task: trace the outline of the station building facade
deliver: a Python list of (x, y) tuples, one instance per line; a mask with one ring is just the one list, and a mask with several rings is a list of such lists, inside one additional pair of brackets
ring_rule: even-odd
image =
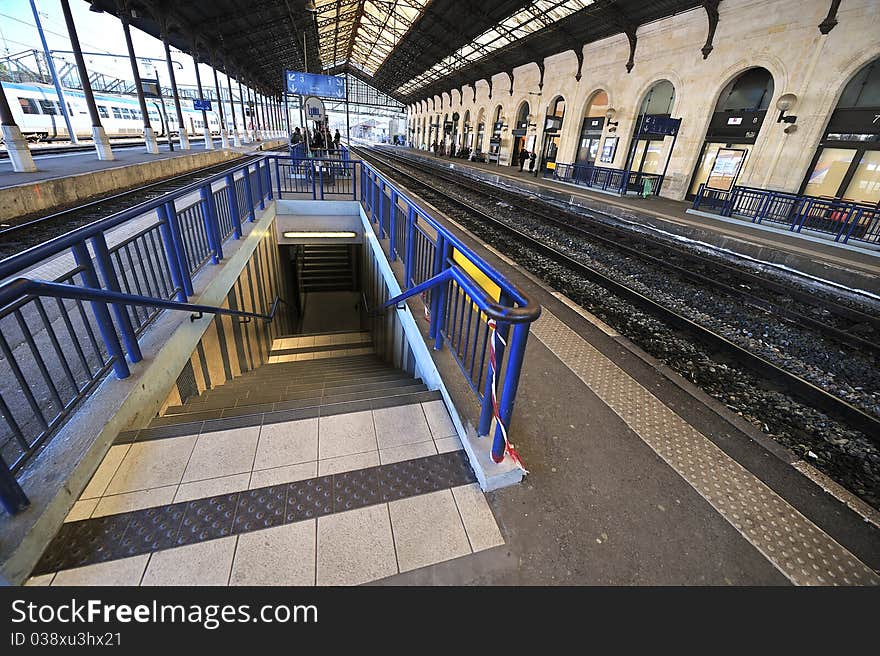
[[(827, 20), (830, 0), (724, 0), (718, 4), (718, 22), (710, 50), (705, 47), (710, 24), (702, 7), (638, 28), (631, 70), (627, 72), (631, 43), (623, 33), (584, 46), (580, 75), (577, 55), (570, 50), (545, 58), (543, 76), (537, 62), (492, 75), (491, 87), (485, 78), (409, 105), (410, 139), (416, 147), (429, 149), (435, 141), (468, 147), (502, 166), (518, 165), (517, 154), (523, 148), (536, 151), (543, 168), (552, 169), (556, 163), (584, 164), (665, 174), (661, 195), (675, 199), (691, 198), (706, 179), (721, 148), (738, 156), (735, 184), (745, 186), (876, 203), (880, 202), (880, 1), (848, 0), (840, 5), (833, 26)], [(682, 119), (675, 138), (643, 130), (647, 115)]]

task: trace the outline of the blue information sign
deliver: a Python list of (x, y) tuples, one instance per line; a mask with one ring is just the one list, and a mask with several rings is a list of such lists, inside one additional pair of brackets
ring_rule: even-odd
[(209, 100), (199, 99), (193, 99), (193, 106), (194, 110), (199, 110), (212, 111), (212, 105)]
[(297, 71), (286, 71), (286, 87), (289, 94), (345, 99), (345, 80), (341, 77), (306, 73)]
[(641, 129), (642, 133), (665, 135), (672, 136), (676, 135), (681, 123), (681, 119), (677, 119), (663, 116), (653, 115), (648, 115), (644, 117)]

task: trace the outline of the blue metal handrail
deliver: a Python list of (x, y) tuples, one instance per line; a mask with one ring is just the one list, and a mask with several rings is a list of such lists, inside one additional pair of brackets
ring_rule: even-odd
[(148, 200), (99, 220), (85, 225), (0, 261), (0, 280), (13, 276), (26, 269), (83, 241), (102, 234), (150, 211), (159, 210), (171, 200), (181, 198), (216, 182), (227, 179), (229, 175), (247, 169), (252, 165), (262, 169), (261, 163), (267, 158), (263, 155), (255, 158), (250, 158), (239, 167), (235, 167), (177, 189), (173, 193)]
[(661, 174), (599, 166), (592, 164), (578, 164), (556, 163), (551, 176), (554, 179), (591, 188), (600, 188), (605, 191), (610, 190), (623, 195), (629, 190), (641, 191), (644, 187), (644, 181), (651, 180), (651, 186), (650, 195), (659, 195), (665, 177)]
[[(216, 308), (186, 303), (193, 294), (193, 278), (207, 262), (218, 263), (223, 259), (223, 243), (243, 236), (243, 221), (255, 222), (257, 210), (273, 197), (270, 168), (263, 154), (191, 184), (79, 228), (0, 262), (0, 289), (0, 374), (3, 378), (0, 411), (5, 427), (0, 443), (7, 458), (0, 471), (18, 471), (108, 371), (113, 370), (118, 379), (130, 375), (129, 364), (143, 359), (138, 338), (162, 308), (212, 313)], [(22, 280), (30, 267), (70, 252), (75, 265), (52, 281)], [(254, 319), (275, 315), (277, 300), (268, 315), (219, 308), (216, 312)], [(139, 223), (119, 241), (110, 232), (137, 219)], [(180, 208), (178, 202), (198, 192), (197, 200)]]
[(724, 216), (749, 219), (756, 224), (767, 222), (783, 225), (793, 232), (800, 232), (805, 229), (828, 234), (840, 243), (847, 243), (850, 239), (872, 243), (880, 242), (880, 206), (834, 198), (826, 198), (738, 185), (727, 191), (710, 189), (701, 183), (694, 200), (693, 209), (699, 209), (704, 206)]
[(211, 314), (262, 319), (269, 323), (273, 320), (279, 303), (284, 301), (279, 296), (275, 297), (269, 313), (260, 313), (199, 304), (195, 304), (100, 289), (53, 282), (44, 280), (24, 278), (17, 278), (0, 284), (0, 308), (29, 296), (67, 299), (150, 307), (186, 311), (196, 314)]
[[(199, 318), (204, 314), (209, 314), (242, 317), (249, 321), (255, 318), (270, 322), (274, 320), (279, 304), (284, 301), (276, 295), (269, 312), (265, 314), (200, 304), (195, 304), (79, 286), (29, 278), (17, 278), (0, 284), (0, 309), (31, 297), (52, 298), (150, 307), (191, 312), (191, 321)], [(11, 515), (23, 511), (29, 505), (29, 501), (1, 454), (0, 456), (0, 502)], [(124, 358), (120, 350), (113, 354), (113, 358)]]

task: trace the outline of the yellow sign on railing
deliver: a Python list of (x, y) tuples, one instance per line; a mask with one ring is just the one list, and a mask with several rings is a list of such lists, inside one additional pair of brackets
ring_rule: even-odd
[(461, 267), (490, 297), (496, 301), (500, 300), (501, 288), (489, 278), (462, 253), (457, 249), (453, 249), (453, 261)]

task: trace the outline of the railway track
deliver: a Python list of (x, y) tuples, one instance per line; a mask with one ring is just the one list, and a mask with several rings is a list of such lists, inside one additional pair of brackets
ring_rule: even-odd
[[(748, 369), (773, 390), (780, 390), (852, 428), (861, 432), (876, 445), (880, 444), (880, 419), (732, 341), (726, 337), (653, 299), (631, 286), (614, 279), (599, 268), (573, 258), (560, 250), (493, 216), (483, 208), (395, 165), (395, 161), (420, 172), (430, 174), (432, 181), (441, 180), (460, 186), (468, 187), (495, 200), (510, 201), (494, 191), (474, 188), (470, 181), (450, 177), (434, 167), (429, 167), (407, 158), (369, 150), (367, 158), (416, 186), (413, 190), (421, 194), (425, 191), (440, 202), (456, 207), (494, 229), (514, 238), (532, 250), (595, 283), (617, 296), (658, 318), (665, 324), (699, 342), (724, 360)], [(697, 282), (725, 292), (744, 302), (840, 340), (862, 345), (873, 352), (877, 350), (876, 345), (848, 332), (839, 325), (830, 325), (757, 295), (748, 290), (739, 290), (731, 285), (710, 277), (706, 269), (716, 264), (702, 257), (704, 272), (693, 272), (650, 253), (636, 251), (632, 245), (622, 244), (621, 249), (632, 257), (657, 264)], [(873, 330), (878, 325), (877, 318), (844, 305), (835, 304), (826, 299), (813, 299), (812, 305), (832, 314), (840, 323), (851, 326), (868, 324)], [(538, 219), (608, 245), (619, 246), (611, 238), (547, 215), (546, 211), (534, 211), (528, 207), (528, 213)], [(738, 269), (724, 265), (721, 270), (732, 276), (739, 275)], [(573, 218), (584, 220), (584, 216), (572, 214)], [(517, 209), (524, 210), (524, 206), (517, 203)], [(748, 280), (755, 281), (754, 274)]]
[(132, 189), (102, 197), (71, 208), (62, 210), (49, 215), (11, 225), (0, 230), (0, 259), (7, 257), (79, 227), (107, 217), (141, 203), (171, 192), (226, 170), (242, 166), (245, 162), (257, 160), (261, 156), (253, 156), (225, 162), (188, 173), (164, 179)]

